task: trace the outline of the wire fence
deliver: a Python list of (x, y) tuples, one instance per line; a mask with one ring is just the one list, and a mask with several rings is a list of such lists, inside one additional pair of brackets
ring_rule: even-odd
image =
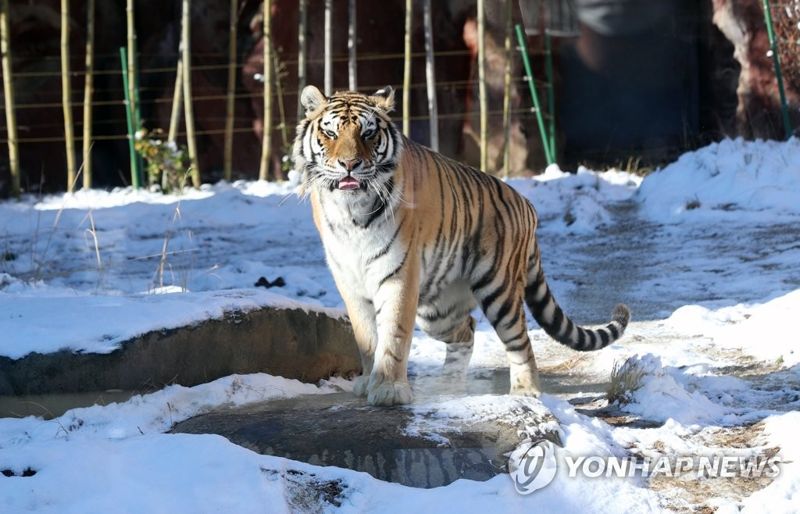
[[(95, 93), (119, 92), (119, 98), (93, 100), (92, 107), (117, 107), (121, 109), (119, 117), (93, 120), (92, 125), (116, 126), (125, 127), (124, 109), (126, 102), (120, 88), (94, 88)], [(138, 88), (143, 94), (139, 101), (140, 105), (153, 107), (172, 103), (172, 80), (160, 86), (147, 86)], [(461, 91), (477, 87), (477, 78), (455, 80), (437, 80), (436, 90), (442, 95), (442, 90)], [(60, 99), (49, 101), (15, 104), (15, 110), (60, 109), (64, 106)], [(19, 131), (31, 133), (44, 129), (58, 129), (64, 126), (61, 122), (27, 123), (20, 125)], [(362, 54), (358, 56), (358, 63), (401, 59), (405, 56), (401, 53), (385, 54)], [(193, 96), (193, 102), (221, 102), (227, 100), (227, 94), (216, 92), (205, 95), (202, 90)], [(42, 136), (38, 137), (17, 137), (18, 143), (42, 143), (63, 142), (67, 139), (62, 136)], [(61, 77), (61, 71), (17, 72), (13, 74), (14, 80), (37, 77)], [(91, 139), (97, 141), (124, 141), (131, 138), (127, 131), (113, 134), (94, 134)], [(237, 91), (234, 96), (235, 100), (263, 101), (263, 89), (253, 92)], [(190, 67), (193, 72), (228, 70), (228, 63), (214, 64), (195, 64)], [(141, 75), (170, 73), (174, 75), (177, 69), (173, 66), (143, 68), (138, 71)], [(470, 111), (464, 111), (438, 113), (437, 120), (465, 119), (474, 113)], [(435, 51), (435, 57), (466, 57), (472, 54), (467, 50)], [(296, 89), (284, 89), (281, 96), (285, 103), (294, 104), (299, 93)], [(70, 105), (74, 108), (83, 106), (83, 92), (76, 88)], [(123, 69), (117, 68), (94, 71), (94, 75), (121, 76)], [(370, 85), (359, 85), (358, 90), (364, 92), (372, 92), (384, 87), (385, 83)], [(209, 125), (224, 124), (225, 118), (204, 116), (203, 121)], [(196, 130), (196, 135), (216, 135), (225, 133), (223, 129)], [(232, 129), (234, 134), (256, 133), (251, 125)], [(509, 111), (514, 115), (534, 113), (534, 108), (520, 108)], [(420, 81), (409, 85), (412, 92), (426, 88), (426, 82)], [(410, 121), (422, 121), (431, 119), (427, 113), (410, 116)], [(528, 79), (522, 75), (511, 80), (518, 85), (526, 83)], [(297, 59), (280, 60), (282, 65), (297, 65)], [(333, 62), (347, 62), (347, 56), (333, 56)], [(502, 110), (491, 110), (488, 114), (493, 117), (502, 116)], [(84, 70), (72, 71), (71, 76), (80, 77), (85, 75)], [(414, 52), (412, 58), (421, 59), (425, 57), (424, 52)], [(238, 62), (235, 67), (240, 70), (252, 64)], [(547, 83), (542, 80), (533, 80), (537, 87), (544, 87)], [(309, 63), (323, 64), (324, 59), (307, 59)], [(277, 132), (285, 130), (285, 126), (278, 124), (272, 131)], [(158, 55), (159, 58), (179, 58), (175, 55)], [(60, 56), (42, 56), (42, 59), (58, 59)], [(78, 127), (84, 126), (79, 117), (74, 124)], [(0, 134), (6, 135), (5, 126), (0, 126)], [(73, 140), (80, 142), (83, 138), (77, 135)], [(147, 93), (159, 93), (165, 96), (152, 96)], [(186, 132), (179, 132), (178, 137), (184, 137)], [(8, 139), (3, 137), (0, 143), (7, 143)], [(273, 93), (273, 98), (278, 100), (278, 95)], [(0, 104), (0, 112), (6, 108)], [(156, 56), (147, 53), (141, 56)], [(296, 118), (292, 116), (290, 121), (295, 122)], [(223, 55), (210, 53), (201, 55)], [(399, 84), (392, 87), (400, 89)], [(549, 113), (542, 113), (547, 118)]]
[[(63, 106), (62, 101), (42, 102), (15, 104), (15, 110), (58, 108)], [(445, 88), (466, 89), (476, 85), (476, 80), (454, 80), (450, 81), (437, 81), (436, 85), (437, 89)], [(228, 96), (224, 94), (198, 94), (193, 96), (193, 101), (210, 101), (225, 100)], [(92, 102), (93, 106), (125, 106), (124, 98), (110, 100), (97, 100)], [(165, 104), (173, 102), (171, 97), (169, 98), (144, 98), (139, 100), (139, 104), (145, 105), (150, 104)], [(263, 91), (251, 93), (244, 93), (238, 92), (234, 95), (236, 99), (242, 99), (263, 98)], [(363, 92), (372, 92), (386, 86), (386, 84), (361, 86), (356, 89)], [(80, 91), (73, 94), (80, 99), (69, 102), (72, 107), (83, 107), (82, 92)], [(151, 91), (168, 92), (172, 95), (171, 84), (158, 88), (150, 88)], [(286, 98), (295, 98), (299, 93), (295, 90), (285, 90), (282, 96)], [(422, 89), (426, 87), (426, 82), (411, 83), (411, 90)], [(522, 84), (528, 82), (524, 76), (511, 81), (516, 84)], [(543, 87), (546, 83), (540, 80), (533, 80), (537, 87)], [(0, 113), (6, 108), (0, 104)], [(274, 99), (278, 94), (273, 94)]]
[[(17, 143), (41, 143), (66, 142), (65, 136), (46, 136), (44, 137), (17, 137)], [(473, 110), (448, 113), (441, 113), (437, 115), (437, 120), (454, 120), (463, 119), (476, 114)], [(131, 138), (126, 132), (119, 134), (100, 134), (91, 136), (93, 141), (125, 141)], [(195, 135), (219, 135), (225, 133), (225, 129), (209, 129), (205, 130), (195, 130)], [(247, 127), (237, 127), (232, 130), (234, 134), (248, 133), (256, 135), (252, 125)], [(534, 112), (533, 108), (510, 109), (510, 114), (530, 114)], [(430, 120), (430, 115), (414, 115), (410, 116), (410, 121), (417, 121)], [(499, 117), (503, 115), (503, 110), (488, 110), (489, 117)], [(279, 124), (273, 128), (273, 133), (279, 133), (288, 127)], [(57, 124), (47, 124), (48, 127), (63, 127), (62, 123)], [(82, 137), (77, 133), (73, 139), (77, 141), (82, 141)], [(176, 134), (180, 137), (186, 137), (186, 132), (180, 131)], [(114, 122), (120, 125), (125, 123), (125, 119), (119, 119)], [(8, 138), (1, 138), (0, 143), (4, 144), (8, 142)], [(224, 118), (217, 117), (215, 121), (224, 122)], [(93, 124), (98, 123), (93, 120)]]

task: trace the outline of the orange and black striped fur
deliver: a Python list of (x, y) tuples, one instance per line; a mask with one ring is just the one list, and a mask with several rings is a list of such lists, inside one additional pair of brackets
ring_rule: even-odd
[(362, 357), (363, 373), (354, 386), (355, 394), (366, 395), (370, 404), (385, 405), (408, 403), (413, 398), (407, 379), (407, 364), (415, 321), (427, 334), (448, 344), (444, 370), (464, 374), (472, 349), (475, 322), (469, 313), (479, 305), (505, 345), (510, 365), (511, 394), (539, 395), (538, 374), (526, 327), (525, 304), (541, 326), (552, 338), (580, 352), (601, 349), (621, 337), (630, 317), (626, 306), (617, 305), (608, 324), (597, 329), (583, 329), (568, 318), (553, 298), (543, 273), (535, 231), (538, 220), (533, 206), (509, 186), (490, 175), (447, 158), (402, 136), (388, 116), (394, 105), (393, 91), (387, 87), (370, 96), (343, 91), (326, 98), (317, 88), (308, 85), (301, 94), (307, 117), (299, 124), (294, 149), (295, 166), (303, 175), (303, 186), (311, 198), (314, 219), (321, 236), (329, 265), (348, 312)]

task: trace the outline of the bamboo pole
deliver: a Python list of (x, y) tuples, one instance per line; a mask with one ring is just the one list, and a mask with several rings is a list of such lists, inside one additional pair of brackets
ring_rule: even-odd
[(307, 42), (306, 38), (307, 32), (307, 22), (308, 0), (299, 0), (298, 46), (297, 79), (298, 84), (297, 89), (297, 109), (298, 123), (304, 116), (304, 109), (300, 101), (301, 95), (299, 94), (305, 87), (307, 83), (307, 67), (306, 63), (307, 55)]
[(484, 0), (477, 0), (477, 14), (478, 62), (479, 100), (480, 128), (480, 169), (484, 171), (488, 171), (488, 113), (485, 70), (485, 9)]
[(524, 33), (521, 24), (516, 24), (515, 29), (521, 55), (530, 93), (534, 106), (534, 110), (546, 160), (548, 165), (555, 163), (554, 158), (551, 154), (546, 131), (542, 115), (541, 108), (527, 51)]
[(513, 4), (510, 0), (505, 3), (505, 26), (504, 49), (505, 54), (504, 77), (503, 116), (503, 132), (504, 136), (503, 153), (503, 168), (502, 175), (507, 178), (510, 174), (510, 133), (511, 83), (511, 77), (513, 50), (512, 47), (512, 34), (513, 30), (512, 26), (513, 12), (512, 8)]
[(237, 54), (237, 37), (238, 9), (237, 0), (230, 0), (229, 38), (228, 53), (228, 63), (227, 88), (226, 109), (223, 166), (224, 179), (230, 182), (232, 178), (233, 134), (235, 111), (236, 76)]
[(333, 92), (333, 68), (332, 45), (332, 22), (333, 0), (325, 0), (324, 9), (324, 94), (329, 97)]
[(136, 117), (138, 107), (136, 95), (136, 40), (135, 23), (134, 0), (126, 0), (126, 7), (127, 35), (127, 57), (128, 93), (131, 110), (133, 114), (134, 130), (139, 130), (139, 121)]
[(348, 5), (348, 89), (354, 92), (357, 88), (357, 11), (356, 0), (349, 0)]
[(141, 186), (140, 179), (137, 168), (137, 155), (135, 149), (135, 115), (131, 107), (130, 94), (130, 79), (126, 65), (128, 61), (127, 51), (125, 47), (119, 47), (124, 93), (126, 117), (126, 121), (128, 132), (131, 184), (133, 188), (137, 189)]
[(76, 180), (76, 170), (74, 140), (74, 127), (71, 102), (71, 87), (69, 43), (70, 16), (69, 13), (69, 0), (61, 0), (61, 13), (60, 11), (61, 30), (60, 49), (62, 93), (62, 102), (64, 125), (66, 158), (67, 164), (67, 191), (72, 193)]
[(412, 47), (413, 11), (413, 0), (406, 0), (405, 5), (405, 28), (404, 51), (403, 91), (402, 96), (402, 131), (404, 135), (410, 136), (410, 108), (411, 86), (411, 75), (412, 71), (411, 66), (412, 57), (411, 53)]
[[(183, 86), (182, 81), (183, 74), (182, 61), (179, 56), (176, 68), (177, 68), (172, 100), (170, 120), (167, 139), (168, 143), (175, 145), (180, 124), (182, 109), (182, 90)], [(161, 185), (162, 191), (167, 191), (170, 187), (170, 178), (168, 174), (162, 172), (161, 181)]]
[(169, 129), (168, 134), (168, 141), (173, 143), (176, 141), (181, 119), (182, 109), (183, 74), (183, 66), (182, 59), (179, 57), (177, 65), (176, 77), (174, 87), (171, 112)]
[(186, 145), (189, 151), (189, 159), (192, 172), (192, 185), (200, 188), (200, 166), (197, 161), (197, 148), (194, 130), (194, 109), (192, 105), (192, 49), (191, 45), (192, 37), (192, 9), (191, 0), (183, 0), (181, 12), (181, 62), (183, 66), (182, 80), (183, 84), (183, 112), (186, 123)]
[[(134, 0), (126, 0), (126, 17), (127, 49), (126, 51), (127, 61), (121, 65), (127, 70), (127, 98), (131, 111), (133, 131), (131, 133), (133, 138), (141, 127), (141, 122), (139, 114), (139, 108), (137, 80), (137, 49), (136, 40)], [(135, 173), (137, 179), (134, 186), (139, 188), (143, 183), (142, 157), (134, 153), (135, 162), (133, 162), (132, 177)]]
[(788, 106), (784, 86), (781, 65), (778, 50), (777, 41), (775, 37), (769, 0), (763, 0), (764, 17), (769, 41), (780, 99), (783, 123), (786, 139), (790, 138), (792, 134), (792, 128), (788, 110)]
[(425, 47), (426, 71), (426, 85), (428, 101), (430, 140), (430, 147), (435, 151), (439, 151), (438, 116), (438, 109), (436, 93), (435, 68), (433, 42), (433, 34), (431, 4), (431, 0), (424, 0), (423, 5), (423, 16)]
[[(134, 74), (131, 78), (134, 90), (134, 103), (135, 107), (134, 114), (135, 125), (137, 133), (143, 128), (141, 113), (141, 105), (139, 91), (139, 60), (138, 49), (135, 45), (134, 60)], [(146, 174), (144, 170), (144, 158), (142, 154), (137, 153), (137, 171), (141, 181), (144, 185), (146, 178), (148, 185), (151, 185), (149, 179), (149, 174)], [(136, 46), (136, 41), (134, 43)]]
[(183, 67), (182, 78), (183, 92), (184, 114), (186, 129), (187, 146), (190, 162), (192, 183), (195, 188), (201, 186), (201, 174), (197, 157), (194, 120), (192, 99), (191, 66), (191, 49), (190, 45), (191, 37), (191, 0), (183, 0), (182, 7), (181, 55), (181, 60)]
[(289, 136), (285, 110), (284, 107), (284, 96), (280, 70), (281, 70), (280, 62), (278, 53), (274, 47), (274, 42), (271, 40), (272, 47), (271, 51), (273, 59), (272, 59), (275, 86), (276, 102), (278, 108), (279, 126), (281, 135), (282, 145), (284, 149), (289, 149)]
[(271, 0), (264, 0), (263, 26), (262, 35), (263, 57), (264, 98), (263, 109), (262, 150), (259, 172), (259, 180), (267, 180), (268, 178), (271, 161), (272, 110), (272, 59), (271, 52), (272, 48), (271, 31)]
[(92, 105), (93, 89), (94, 55), (95, 15), (95, 0), (87, 0), (87, 26), (85, 50), (85, 75), (83, 109), (83, 136), (82, 145), (83, 163), (82, 167), (83, 179), (83, 188), (88, 189), (92, 187), (93, 174), (91, 149), (92, 145)]
[(546, 27), (543, 31), (545, 46), (545, 58), (546, 90), (548, 110), (548, 136), (550, 147), (550, 154), (555, 159), (557, 155), (556, 138), (556, 117), (555, 108), (554, 85), (553, 59), (552, 52), (552, 36)]
[(0, 50), (2, 65), (5, 109), (9, 159), (9, 164), (11, 180), (11, 195), (18, 198), (20, 194), (20, 175), (18, 141), (17, 126), (15, 108), (10, 39), (9, 4), (8, 0), (0, 0)]

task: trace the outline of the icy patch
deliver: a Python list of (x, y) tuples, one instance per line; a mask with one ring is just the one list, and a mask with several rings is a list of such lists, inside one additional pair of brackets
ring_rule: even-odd
[(521, 434), (525, 433), (531, 436), (550, 432), (559, 433), (559, 427), (549, 410), (538, 400), (531, 398), (511, 396), (483, 395), (456, 398), (440, 401), (412, 404), (411, 408), (415, 416), (413, 422), (404, 428), (406, 434), (417, 437), (427, 437), (445, 444), (447, 440), (437, 434), (451, 430), (455, 426), (482, 423), (500, 423), (515, 426)]
[(654, 221), (664, 223), (729, 220), (759, 222), (800, 216), (800, 139), (793, 138), (786, 142), (733, 140), (728, 139), (682, 155), (677, 161), (650, 175), (643, 182), (636, 196), (641, 205), (642, 214)]

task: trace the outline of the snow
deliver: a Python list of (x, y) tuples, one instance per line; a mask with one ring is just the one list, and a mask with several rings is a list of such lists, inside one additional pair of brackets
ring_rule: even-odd
[[(540, 217), (539, 237), (551, 289), (572, 318), (581, 323), (604, 323), (615, 302), (629, 303), (634, 317), (623, 340), (600, 352), (578, 355), (550, 341), (532, 321), (529, 328), (546, 393), (541, 402), (557, 418), (564, 452), (574, 455), (698, 455), (722, 449), (751, 452), (778, 451), (784, 462), (781, 476), (753, 491), (710, 487), (694, 497), (691, 489), (658, 489), (644, 480), (568, 478), (561, 469), (554, 483), (530, 496), (518, 496), (506, 475), (481, 483), (461, 480), (440, 489), (420, 490), (382, 482), (363, 473), (258, 455), (217, 436), (166, 434), (174, 423), (213, 409), (274, 399), (351, 390), (352, 383), (338, 379), (314, 385), (261, 374), (228, 377), (190, 388), (174, 386), (121, 403), (70, 410), (58, 418), (0, 418), (0, 469), (20, 475), (29, 467), (36, 475), (0, 477), (0, 512), (253, 512), (462, 510), (655, 512), (712, 506), (720, 512), (793, 512), (800, 503), (800, 447), (795, 436), (800, 406), (800, 344), (792, 318), (800, 309), (800, 229), (800, 139), (784, 142), (726, 140), (689, 153), (645, 179), (620, 171), (566, 173), (554, 165), (534, 179), (508, 179), (510, 184), (533, 202)], [(327, 269), (308, 205), (295, 196), (293, 183), (241, 182), (208, 186), (173, 196), (123, 188), (0, 202), (0, 355), (13, 358), (62, 349), (105, 354), (137, 334), (269, 306), (312, 309), (341, 316), (343, 304)], [(503, 347), (485, 319), (478, 314), (474, 353), (466, 385), (438, 381), (445, 345), (415, 332), (409, 369), (420, 414), (432, 410), (486, 421), (499, 410), (539, 404), (502, 394), (509, 388)], [(628, 361), (643, 369), (641, 384), (625, 403), (608, 406), (613, 414), (633, 421), (623, 425), (604, 417), (606, 388), (613, 365)], [(333, 503), (308, 496), (316, 483), (335, 482), (342, 492)], [(420, 433), (449, 419), (443, 415), (407, 428)], [(286, 286), (267, 289), (253, 286), (261, 278), (283, 278)], [(725, 440), (734, 435), (744, 440), (732, 445)]]
[(540, 218), (541, 230), (575, 233), (587, 233), (609, 223), (611, 218), (605, 205), (610, 202), (627, 200), (633, 195), (641, 182), (641, 178), (630, 173), (617, 171), (593, 172), (583, 167), (579, 168), (575, 174), (563, 171), (555, 163), (546, 168), (545, 172), (531, 179), (512, 179), (507, 182), (520, 192), (533, 203)]
[(724, 140), (683, 155), (675, 162), (645, 178), (637, 194), (644, 214), (652, 220), (664, 223), (689, 222), (708, 223), (725, 220), (741, 220), (745, 214), (748, 220), (769, 222), (778, 219), (796, 220), (800, 210), (800, 139), (793, 138), (786, 142), (766, 141)]
[(788, 366), (800, 364), (800, 337), (787, 330), (787, 322), (800, 311), (800, 289), (759, 304), (737, 304), (733, 306), (716, 309), (711, 309), (698, 305), (687, 305), (675, 311), (666, 321), (671, 329), (689, 336), (694, 332), (708, 338), (718, 347), (726, 346), (737, 349), (763, 361), (778, 362)]
[(795, 411), (780, 415), (772, 416), (764, 420), (765, 432), (765, 439), (769, 441), (781, 441), (781, 451), (784, 457), (782, 473), (773, 483), (744, 500), (741, 512), (746, 513), (755, 512), (764, 512), (765, 506), (769, 506), (769, 510), (775, 512), (793, 512), (797, 510), (798, 500), (800, 500), (800, 482), (798, 478), (800, 463), (800, 444), (796, 435), (798, 424), (800, 420), (800, 412)]
[[(21, 358), (32, 352), (49, 353), (64, 350), (85, 353), (109, 353), (119, 348), (122, 343), (147, 332), (190, 325), (204, 320), (219, 319), (232, 312), (246, 312), (269, 306), (274, 308), (310, 310), (308, 305), (262, 289), (233, 289), (217, 291), (202, 291), (190, 294), (175, 285), (154, 290), (148, 294), (120, 295), (103, 295), (47, 286), (30, 287), (15, 281), (0, 293), (0, 311), (6, 324), (12, 326), (0, 342), (0, 354), (15, 359)], [(343, 315), (343, 311), (329, 308), (310, 307), (336, 317)], [(41, 323), (42, 312), (48, 313), (46, 325)], [(109, 321), (98, 325), (96, 319)]]
[(659, 358), (650, 354), (641, 356), (637, 356), (626, 362), (643, 373), (640, 386), (637, 390), (632, 392), (630, 403), (624, 406), (624, 410), (649, 420), (665, 422), (670, 419), (684, 425), (689, 425), (712, 422), (719, 419), (725, 412), (722, 406), (715, 404), (699, 391), (690, 391), (680, 382), (683, 377), (681, 372), (664, 368)]

